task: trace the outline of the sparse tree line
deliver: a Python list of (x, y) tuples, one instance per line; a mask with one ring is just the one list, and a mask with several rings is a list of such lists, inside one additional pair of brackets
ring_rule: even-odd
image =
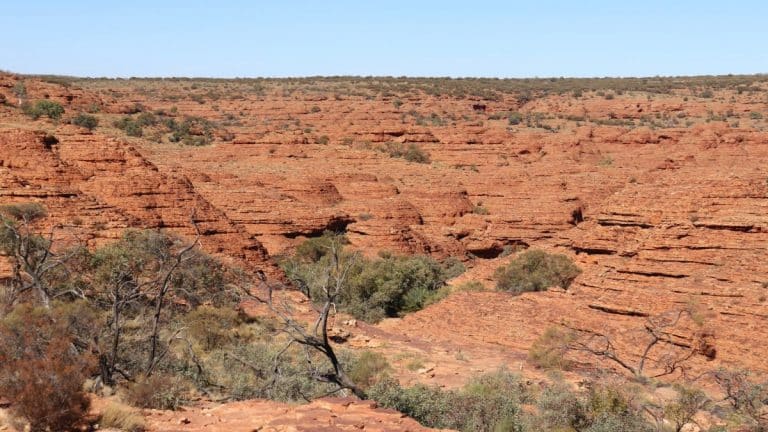
[[(578, 390), (555, 376), (547, 383), (531, 383), (504, 369), (475, 377), (462, 389), (448, 390), (427, 386), (402, 387), (394, 377), (386, 357), (379, 353), (346, 351), (329, 330), (339, 311), (370, 323), (416, 311), (447, 296), (450, 290), (445, 282), (465, 270), (458, 259), (439, 262), (427, 257), (383, 254), (373, 260), (350, 250), (343, 235), (329, 233), (301, 244), (294, 255), (280, 261), (291, 283), (309, 299), (310, 319), (300, 312), (285, 285), (221, 263), (198, 249), (198, 238), (188, 241), (154, 230), (128, 230), (120, 240), (89, 250), (76, 243), (67, 246), (55, 244), (57, 227), (42, 233), (36, 230), (47, 214), (37, 203), (0, 206), (0, 253), (10, 265), (9, 277), (0, 284), (0, 394), (10, 400), (13, 415), (27, 422), (33, 431), (65, 430), (82, 425), (89, 406), (88, 392), (116, 395), (126, 404), (114, 402), (105, 411), (100, 425), (138, 431), (144, 428), (135, 408), (174, 409), (198, 396), (219, 400), (266, 398), (285, 401), (304, 401), (331, 394), (350, 393), (408, 414), (427, 426), (486, 431), (641, 431), (680, 430), (700, 410), (716, 404), (693, 386), (679, 386), (672, 400), (649, 400), (636, 389), (654, 381), (653, 375), (682, 373), (691, 356), (715, 354), (703, 331), (687, 345), (671, 337), (673, 327), (693, 316), (689, 310), (649, 318), (644, 331), (648, 345), (639, 362), (618, 351), (611, 336), (564, 328), (547, 332), (531, 349), (531, 362), (545, 368), (568, 369), (571, 355), (586, 354), (616, 365), (630, 380), (618, 380), (616, 373), (585, 381)], [(557, 285), (567, 288), (580, 271), (566, 257), (527, 250), (497, 272), (498, 288), (516, 294)], [(768, 388), (745, 372), (718, 371), (710, 376), (724, 389), (731, 422), (757, 431), (766, 430), (765, 408)], [(257, 304), (271, 313), (255, 316), (246, 314), (247, 304)], [(197, 228), (193, 214), (189, 224)]]

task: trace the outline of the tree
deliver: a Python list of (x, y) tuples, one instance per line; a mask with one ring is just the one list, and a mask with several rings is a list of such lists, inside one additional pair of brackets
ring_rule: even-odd
[(26, 87), (22, 81), (18, 81), (14, 85), (12, 90), (14, 95), (18, 98), (18, 104), (20, 108), (22, 106), (27, 95), (27, 91)]
[[(0, 254), (9, 258), (12, 268), (12, 274), (6, 307), (10, 308), (16, 302), (19, 297), (29, 292), (34, 292), (43, 306), (49, 309), (51, 299), (63, 294), (54, 292), (51, 279), (57, 270), (62, 269), (66, 271), (66, 263), (80, 251), (76, 248), (64, 253), (56, 253), (52, 250), (54, 226), (45, 237), (33, 229), (33, 223), (46, 216), (45, 209), (38, 203), (24, 203), (0, 207)], [(82, 293), (70, 288), (67, 292), (82, 297)]]
[(757, 383), (752, 380), (750, 372), (741, 370), (736, 370), (718, 369), (713, 375), (716, 382), (724, 393), (726, 402), (727, 400), (735, 410), (746, 415), (752, 421), (759, 432), (768, 431), (768, 396), (768, 382)]
[(715, 350), (709, 340), (708, 333), (699, 329), (692, 335), (690, 343), (674, 339), (673, 330), (677, 329), (683, 317), (691, 317), (692, 313), (690, 309), (669, 311), (655, 316), (648, 316), (641, 332), (645, 340), (642, 352), (636, 364), (618, 352), (611, 336), (597, 332), (587, 332), (568, 346), (571, 351), (583, 352), (609, 360), (630, 373), (639, 380), (644, 380), (646, 365), (652, 353), (657, 352), (659, 347), (665, 347), (665, 350), (656, 356), (656, 365), (662, 371), (650, 377), (654, 378), (672, 374), (678, 371), (685, 374), (685, 366), (688, 361), (698, 354), (714, 358)]
[[(248, 296), (267, 306), (282, 323), (282, 329), (289, 337), (289, 343), (279, 352), (275, 361), (294, 344), (299, 344), (307, 350), (307, 371), (312, 378), (318, 381), (332, 384), (337, 387), (331, 393), (346, 389), (362, 399), (366, 399), (366, 391), (349, 377), (331, 342), (328, 330), (329, 320), (346, 288), (351, 271), (361, 259), (358, 253), (343, 253), (343, 236), (329, 236), (326, 241), (316, 244), (325, 259), (323, 266), (315, 266), (311, 281), (316, 288), (311, 290), (314, 296), (310, 302), (317, 316), (313, 324), (307, 326), (296, 318), (291, 305), (285, 298), (275, 299), (275, 288), (284, 293), (286, 287), (280, 283), (276, 287), (267, 283), (265, 278), (261, 275), (262, 289), (267, 293), (260, 295), (244, 290)], [(321, 354), (329, 363), (331, 369), (315, 366), (311, 360), (310, 351)]]

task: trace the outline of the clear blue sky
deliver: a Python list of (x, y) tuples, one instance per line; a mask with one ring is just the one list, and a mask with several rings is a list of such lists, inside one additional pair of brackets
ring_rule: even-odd
[(481, 76), (510, 77), (687, 75), (768, 72), (768, 0), (678, 1), (643, 1), (537, 0), (519, 1), (284, 0), (280, 1), (174, 0), (92, 1), (78, 0), (5, 0), (0, 7), (3, 29), (0, 45), (0, 69), (23, 73), (45, 73), (84, 76), (196, 76), (231, 77), (334, 75)]

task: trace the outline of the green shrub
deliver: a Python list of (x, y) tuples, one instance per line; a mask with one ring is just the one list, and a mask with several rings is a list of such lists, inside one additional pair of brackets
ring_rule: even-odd
[(51, 119), (57, 120), (61, 118), (65, 111), (63, 107), (59, 103), (48, 100), (37, 100), (34, 105), (26, 105), (23, 107), (25, 113), (33, 119), (37, 119), (42, 116), (46, 116)]
[(140, 137), (143, 135), (143, 131), (142, 126), (130, 117), (126, 116), (116, 121), (112, 124), (115, 127), (122, 130), (129, 136), (134, 137)]
[(83, 127), (89, 130), (93, 130), (97, 127), (99, 122), (97, 118), (93, 116), (88, 114), (81, 113), (72, 119), (71, 123), (78, 126)]
[[(376, 322), (386, 317), (396, 317), (402, 314), (418, 310), (446, 295), (448, 291), (443, 289), (448, 276), (459, 273), (464, 265), (448, 259), (444, 266), (433, 259), (425, 256), (396, 256), (384, 254), (379, 259), (364, 259), (342, 250), (340, 255), (342, 261), (355, 260), (348, 273), (340, 294), (338, 306), (344, 311), (360, 319), (371, 322)], [(343, 236), (327, 232), (322, 237), (310, 239), (298, 246), (294, 258), (281, 261), (281, 265), (289, 278), (311, 298), (322, 298), (322, 275), (329, 264), (330, 257), (326, 256), (332, 244), (342, 248), (346, 240)]]
[(446, 278), (443, 268), (433, 259), (423, 256), (403, 257), (392, 256), (374, 260), (365, 260), (350, 276), (349, 284), (342, 294), (342, 309), (360, 319), (374, 323), (385, 317), (394, 317), (421, 309), (432, 302), (433, 297), (437, 295), (445, 295), (439, 291), (445, 284)]
[(523, 115), (519, 112), (511, 112), (508, 117), (508, 121), (510, 125), (518, 125), (522, 122), (523, 118)]
[(520, 254), (508, 266), (498, 268), (494, 276), (497, 282), (497, 289), (515, 294), (520, 294), (524, 292), (545, 290), (550, 287), (557, 286), (566, 289), (582, 271), (566, 256), (559, 254), (549, 254), (541, 250), (530, 250)]
[(634, 399), (633, 389), (628, 387), (625, 383), (621, 384), (596, 382), (591, 384), (586, 392), (575, 392), (567, 383), (557, 382), (546, 387), (542, 392), (537, 401), (538, 415), (534, 420), (539, 430), (574, 430), (596, 432), (621, 432), (625, 431), (640, 432), (649, 432), (655, 429), (644, 420), (642, 408)]
[(392, 379), (384, 379), (369, 389), (369, 395), (382, 406), (394, 409), (408, 415), (427, 427), (456, 429), (462, 431), (523, 431), (523, 421), (521, 403), (527, 399), (523, 386), (516, 376), (504, 370), (475, 377), (461, 391), (448, 391), (435, 387), (419, 385), (405, 389)]

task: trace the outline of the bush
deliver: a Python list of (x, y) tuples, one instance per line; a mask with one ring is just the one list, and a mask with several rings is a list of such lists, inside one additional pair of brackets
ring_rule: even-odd
[(185, 315), (183, 319), (186, 324), (188, 335), (205, 351), (210, 351), (226, 346), (234, 341), (235, 335), (232, 330), (241, 324), (241, 320), (237, 312), (230, 308), (216, 308), (209, 306), (202, 306)]
[(575, 340), (575, 334), (557, 327), (550, 327), (534, 342), (529, 350), (528, 357), (531, 362), (539, 368), (550, 369), (559, 369), (566, 370), (570, 368), (571, 362), (565, 358), (568, 350), (568, 345)]
[[(357, 318), (370, 322), (376, 322), (386, 317), (396, 317), (408, 312), (419, 310), (447, 294), (447, 290), (442, 289), (449, 275), (457, 274), (463, 266), (453, 260), (447, 260), (444, 266), (433, 259), (425, 256), (394, 256), (385, 254), (378, 259), (353, 258), (352, 254), (342, 251), (341, 260), (357, 259), (347, 275), (346, 281), (339, 298), (339, 307)], [(288, 277), (311, 298), (322, 298), (321, 287), (323, 270), (329, 265), (329, 257), (325, 256), (334, 242), (340, 248), (346, 241), (345, 237), (326, 232), (322, 237), (310, 239), (298, 247), (293, 259), (284, 260), (281, 264)]]
[(37, 119), (42, 116), (46, 116), (51, 119), (57, 120), (61, 118), (65, 111), (63, 107), (59, 103), (48, 100), (37, 100), (34, 105), (24, 105), (24, 112), (33, 119)]
[[(304, 351), (296, 346), (281, 354), (280, 360), (276, 362), (276, 357), (283, 348), (276, 343), (262, 343), (242, 344), (213, 352), (205, 361), (204, 367), (211, 382), (227, 390), (227, 396), (237, 400), (260, 398), (289, 402), (302, 401), (323, 395), (334, 389), (334, 386), (317, 381), (308, 375), (306, 367), (307, 358)], [(314, 367), (321, 368), (325, 363), (312, 352), (309, 357)]]
[(411, 143), (406, 146), (405, 144), (391, 141), (384, 144), (380, 150), (386, 153), (393, 158), (401, 158), (410, 162), (423, 163), (430, 163), (430, 158), (428, 153), (424, 151), (421, 147), (414, 143)]
[(655, 430), (643, 419), (642, 408), (634, 399), (632, 388), (627, 388), (626, 383), (621, 384), (597, 382), (591, 384), (586, 392), (575, 392), (566, 383), (555, 383), (544, 389), (537, 401), (539, 416), (535, 419), (540, 430), (574, 430), (594, 432), (648, 432)]
[(89, 130), (93, 130), (97, 127), (99, 122), (97, 118), (91, 115), (81, 113), (72, 119), (71, 123), (78, 126), (83, 127)]
[(375, 384), (382, 378), (383, 374), (391, 368), (385, 357), (378, 353), (370, 351), (365, 351), (353, 361), (348, 374), (349, 378), (364, 389), (366, 389)]
[(510, 125), (518, 125), (522, 122), (523, 118), (522, 114), (519, 112), (511, 112), (508, 118), (508, 121)]
[(176, 410), (189, 400), (189, 385), (179, 377), (157, 374), (149, 377), (138, 380), (127, 387), (125, 395), (127, 402), (133, 406), (141, 408), (147, 408), (167, 410)]
[(114, 122), (113, 126), (124, 131), (128, 136), (137, 137), (141, 137), (143, 134), (142, 126), (131, 118), (127, 116), (121, 119)]
[(425, 256), (402, 257), (392, 256), (374, 260), (364, 260), (350, 277), (348, 286), (342, 294), (342, 308), (356, 317), (373, 323), (385, 317), (396, 317), (402, 314), (419, 310), (432, 302), (433, 296), (442, 295), (440, 290), (445, 284), (446, 278), (443, 267), (434, 260)]
[(12, 402), (11, 410), (14, 415), (25, 419), (29, 422), (32, 431), (69, 430), (79, 423), (87, 413), (90, 401), (82, 386), (90, 369), (90, 358), (73, 350), (72, 338), (64, 325), (53, 318), (49, 310), (23, 305), (16, 308), (0, 322), (0, 393)]
[(439, 388), (419, 385), (405, 389), (392, 379), (384, 379), (369, 389), (369, 395), (383, 407), (395, 409), (415, 419), (425, 426), (436, 428), (446, 428), (464, 431), (521, 431), (523, 426), (521, 403), (527, 398), (518, 377), (504, 370), (483, 375), (471, 380), (461, 391), (446, 391)]
[(112, 428), (127, 432), (141, 432), (146, 429), (146, 425), (143, 416), (133, 408), (116, 402), (110, 402), (104, 409), (99, 420), (99, 424), (102, 429), (107, 428)]
[(573, 264), (567, 256), (559, 254), (549, 254), (540, 250), (529, 250), (514, 259), (508, 266), (498, 268), (494, 276), (497, 282), (497, 289), (515, 294), (532, 291), (541, 291), (554, 286), (558, 286), (564, 289), (568, 288), (572, 282), (582, 271)]

